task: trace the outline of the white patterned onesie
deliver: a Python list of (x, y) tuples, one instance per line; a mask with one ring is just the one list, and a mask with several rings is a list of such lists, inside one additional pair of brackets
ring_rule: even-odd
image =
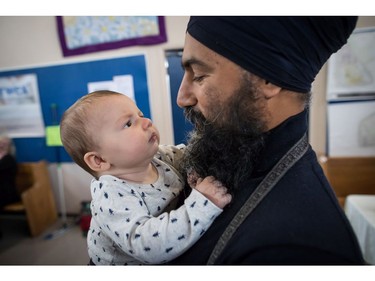
[(91, 207), (92, 217), (87, 239), (88, 243), (88, 253), (93, 263), (97, 265), (155, 264), (165, 263), (175, 258), (183, 253), (197, 241), (202, 234), (206, 231), (213, 221), (222, 211), (198, 191), (194, 189), (181, 207), (176, 210), (172, 210), (177, 202), (178, 196), (183, 188), (183, 182), (172, 167), (177, 167), (185, 146), (171, 146), (161, 145), (152, 162), (158, 171), (158, 180), (152, 184), (139, 184), (127, 181), (108, 175), (101, 176), (99, 180), (93, 179), (91, 183), (91, 192), (92, 198)]

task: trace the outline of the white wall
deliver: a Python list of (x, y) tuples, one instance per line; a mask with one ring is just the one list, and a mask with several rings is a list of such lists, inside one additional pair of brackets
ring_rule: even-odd
[[(189, 16), (166, 16), (166, 25), (168, 41), (162, 44), (144, 47), (129, 47), (66, 58), (63, 57), (59, 43), (55, 18), (51, 16), (0, 16), (0, 70), (7, 70), (28, 67), (71, 62), (79, 60), (90, 60), (131, 55), (141, 53), (146, 54), (146, 63), (149, 86), (149, 93), (152, 119), (160, 131), (162, 143), (173, 143), (173, 130), (170, 106), (171, 102), (167, 84), (164, 51), (170, 49), (183, 48), (185, 31)], [(318, 154), (324, 154), (326, 145), (326, 65), (318, 75), (313, 85), (313, 97), (310, 122), (310, 142)], [(75, 164), (63, 164), (65, 198), (68, 213), (79, 213), (80, 201), (90, 199), (89, 189), (88, 187), (91, 177)], [(375, 26), (375, 17), (360, 17), (357, 27)], [(58, 205), (59, 199), (57, 186), (55, 165), (51, 165), (50, 169)]]

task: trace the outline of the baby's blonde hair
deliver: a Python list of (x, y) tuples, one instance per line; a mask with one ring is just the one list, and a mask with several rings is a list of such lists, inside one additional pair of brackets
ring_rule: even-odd
[(112, 91), (103, 90), (93, 92), (86, 95), (77, 100), (74, 104), (65, 111), (60, 122), (60, 130), (61, 140), (66, 151), (76, 163), (86, 171), (95, 177), (96, 177), (96, 173), (88, 167), (84, 160), (84, 156), (87, 152), (95, 150), (97, 146), (90, 130), (88, 130), (88, 124), (93, 106), (100, 102), (101, 99), (112, 95), (123, 95)]

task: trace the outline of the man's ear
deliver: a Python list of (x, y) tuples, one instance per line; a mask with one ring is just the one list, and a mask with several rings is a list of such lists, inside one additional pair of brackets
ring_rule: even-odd
[(97, 152), (87, 152), (84, 156), (84, 160), (85, 162), (90, 168), (91, 169), (96, 172), (102, 172), (108, 170), (110, 167), (110, 163), (106, 161), (102, 158), (100, 156)]
[(261, 86), (263, 86), (263, 92), (264, 94), (266, 99), (270, 99), (278, 95), (282, 90), (282, 88), (271, 83), (267, 81), (265, 81), (265, 84)]

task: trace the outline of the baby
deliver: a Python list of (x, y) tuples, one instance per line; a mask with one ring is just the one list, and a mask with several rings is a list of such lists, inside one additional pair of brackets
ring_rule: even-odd
[(65, 112), (61, 121), (61, 139), (66, 150), (75, 162), (94, 177), (91, 183), (91, 207), (92, 217), (87, 239), (90, 264), (103, 265), (147, 264), (165, 263), (182, 254), (198, 240), (231, 200), (231, 196), (220, 182), (211, 177), (197, 180), (192, 187), (192, 192), (185, 200), (184, 205), (174, 210), (180, 193), (184, 186), (184, 180), (178, 172), (185, 145), (159, 145), (159, 132), (150, 119), (144, 117), (142, 113), (133, 101), (125, 95), (110, 91), (97, 91), (82, 97)]

